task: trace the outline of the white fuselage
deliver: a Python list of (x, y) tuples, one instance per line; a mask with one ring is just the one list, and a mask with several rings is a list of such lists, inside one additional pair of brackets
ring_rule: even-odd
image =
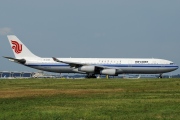
[[(132, 59), (128, 58), (58, 58), (59, 60), (71, 62), (75, 62), (89, 65), (93, 66), (101, 66), (106, 67), (109, 69), (116, 69), (117, 74), (127, 74), (125, 73), (132, 74), (160, 74), (173, 71), (177, 69), (179, 67), (172, 62), (167, 60), (161, 59), (156, 59), (152, 58), (148, 59), (142, 58), (136, 58)], [(27, 60), (25, 64), (26, 66), (41, 70), (52, 72), (63, 73), (85, 73), (87, 72), (79, 71), (77, 67), (72, 67), (68, 64), (56, 62), (51, 58), (38, 58), (34, 59), (28, 58), (24, 58)]]

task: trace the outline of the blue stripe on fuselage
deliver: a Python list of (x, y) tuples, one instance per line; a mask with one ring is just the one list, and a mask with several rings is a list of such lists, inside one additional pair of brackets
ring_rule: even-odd
[[(176, 65), (161, 64), (93, 64), (91, 65), (95, 65), (107, 67), (169, 67), (167, 68), (171, 67), (174, 68), (172, 67), (177, 68), (179, 67)], [(36, 67), (34, 66), (40, 66), (49, 67), (47, 66), (52, 67), (67, 67), (70, 65), (66, 64), (27, 64), (26, 66), (34, 67), (32, 66)]]

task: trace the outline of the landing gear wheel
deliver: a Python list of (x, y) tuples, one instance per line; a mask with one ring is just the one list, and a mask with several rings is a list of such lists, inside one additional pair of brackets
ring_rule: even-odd
[(85, 77), (88, 78), (98, 78), (94, 75), (96, 74), (89, 74)]
[(158, 78), (163, 78), (161, 73)]

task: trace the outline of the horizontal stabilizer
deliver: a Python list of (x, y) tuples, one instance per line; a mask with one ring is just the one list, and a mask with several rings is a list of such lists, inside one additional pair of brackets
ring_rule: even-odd
[(21, 64), (25, 64), (26, 62), (26, 60), (24, 59), (18, 59), (10, 57), (8, 57), (2, 56), (5, 58), (9, 59), (11, 61), (16, 62)]

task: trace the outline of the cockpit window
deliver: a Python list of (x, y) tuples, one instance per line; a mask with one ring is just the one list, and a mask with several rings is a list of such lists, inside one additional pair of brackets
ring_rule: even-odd
[(175, 63), (170, 63), (170, 65), (173, 65)]

